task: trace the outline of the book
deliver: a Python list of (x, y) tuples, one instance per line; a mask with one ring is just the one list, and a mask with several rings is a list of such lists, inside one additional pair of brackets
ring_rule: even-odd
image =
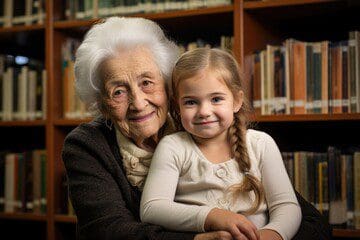
[(334, 147), (330, 146), (328, 149), (328, 153), (329, 185), (329, 223), (335, 225), (341, 226), (346, 224), (347, 220), (346, 201), (346, 196), (344, 188), (345, 184), (344, 182), (345, 178), (344, 165), (341, 158), (340, 154), (340, 150)]
[(321, 113), (326, 114), (329, 112), (329, 93), (328, 95), (329, 87), (329, 50), (328, 45), (329, 47), (329, 42), (327, 41), (322, 41), (321, 44)]
[(350, 112), (360, 112), (360, 32), (358, 31), (351, 31), (349, 34), (349, 42), (351, 58), (351, 66), (353, 66), (353, 70), (351, 71), (352, 77), (352, 81), (351, 85), (352, 89), (351, 94), (351, 107), (352, 111)]
[(0, 212), (2, 212), (4, 211), (5, 193), (5, 168), (6, 152), (0, 152)]
[(17, 175), (17, 158), (15, 153), (8, 153), (5, 157), (5, 178), (4, 199), (4, 212), (10, 213), (15, 212), (17, 194), (16, 190), (17, 180), (18, 173)]
[(354, 159), (354, 172), (353, 170), (354, 178), (354, 225), (356, 229), (360, 229), (360, 152), (356, 152), (355, 151), (353, 161)]
[(306, 66), (306, 43), (297, 41), (292, 44), (293, 50), (292, 48), (293, 56), (293, 71), (292, 69), (293, 77), (292, 75), (293, 81), (293, 100), (292, 98), (293, 103), (292, 114), (306, 114), (305, 107), (307, 94), (306, 96), (306, 75), (307, 71)]
[(256, 114), (257, 115), (261, 115), (261, 107), (262, 103), (261, 94), (261, 68), (260, 55), (259, 53), (255, 53), (253, 56), (254, 62), (253, 67), (254, 65), (253, 72), (252, 82), (253, 81), (252, 87), (252, 91), (253, 107)]

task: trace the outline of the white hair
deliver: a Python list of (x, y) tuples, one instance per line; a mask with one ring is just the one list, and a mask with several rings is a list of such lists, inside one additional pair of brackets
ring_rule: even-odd
[(171, 74), (175, 63), (178, 57), (178, 48), (176, 44), (168, 39), (159, 25), (152, 21), (143, 18), (109, 17), (104, 22), (94, 25), (87, 33), (83, 41), (76, 52), (75, 69), (75, 85), (77, 93), (83, 102), (96, 112), (100, 112), (101, 91), (103, 84), (99, 74), (99, 66), (106, 60), (117, 55), (121, 49), (129, 50), (140, 45), (147, 47), (151, 51), (164, 79), (168, 85), (171, 78)]

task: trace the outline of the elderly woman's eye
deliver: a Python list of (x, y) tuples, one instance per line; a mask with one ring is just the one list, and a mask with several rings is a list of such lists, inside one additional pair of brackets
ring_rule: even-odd
[(123, 96), (123, 95), (127, 93), (126, 92), (124, 89), (116, 88), (118, 89), (114, 89), (112, 93), (112, 98), (119, 98)]
[(143, 86), (146, 87), (151, 86), (153, 83), (151, 81), (147, 80), (143, 80), (142, 83)]

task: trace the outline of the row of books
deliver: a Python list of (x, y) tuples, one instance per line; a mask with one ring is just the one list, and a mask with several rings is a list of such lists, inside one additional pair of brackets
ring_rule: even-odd
[(65, 13), (66, 19), (72, 20), (75, 19), (87, 19), (98, 18), (116, 15), (122, 15), (146, 12), (159, 12), (175, 10), (191, 9), (231, 4), (231, 0), (154, 0), (85, 0), (66, 0), (66, 6)]
[(91, 115), (86, 106), (80, 99), (76, 93), (75, 88), (75, 76), (74, 72), (75, 54), (77, 49), (81, 42), (78, 39), (68, 38), (62, 45), (62, 87), (63, 87), (62, 91), (63, 95), (62, 94), (63, 117), (69, 119), (78, 119), (90, 117)]
[(45, 214), (47, 205), (46, 196), (46, 151), (41, 149), (42, 150), (36, 150), (16, 153), (6, 152), (0, 152), (0, 212), (12, 213), (15, 212), (29, 212), (41, 214)]
[(5, 0), (0, 2), (0, 26), (9, 27), (15, 25), (29, 25), (37, 23), (38, 24), (43, 24), (45, 17), (45, 0)]
[(257, 114), (266, 115), (279, 114), (350, 113), (356, 113), (360, 112), (360, 31), (353, 31), (349, 33), (349, 40), (338, 42), (320, 41), (322, 42), (306, 42), (289, 39), (284, 42), (282, 46), (277, 46), (267, 45), (266, 49), (255, 53), (246, 59), (246, 63), (252, 84), (252, 97), (254, 110)]
[(328, 217), (330, 224), (351, 228), (360, 229), (360, 152), (356, 151), (352, 153), (341, 153), (340, 149), (330, 146), (326, 153), (301, 151), (295, 152), (283, 152), (282, 154), (287, 171), (295, 189), (299, 192), (321, 212)]
[[(63, 112), (63, 117), (68, 119), (72, 119), (87, 118), (92, 116), (88, 109), (85, 105), (76, 94), (74, 86), (75, 82), (74, 68), (75, 54), (76, 50), (80, 44), (80, 40), (69, 38), (62, 44), (62, 82), (63, 92), (62, 100)], [(181, 53), (195, 48), (202, 47), (211, 47), (211, 44), (201, 39), (197, 39), (196, 41), (185, 44), (179, 44)], [(233, 36), (221, 36), (219, 43), (215, 46), (231, 51), (233, 44)]]
[(44, 119), (46, 114), (46, 73), (42, 62), (22, 56), (0, 55), (0, 120), (6, 121), (15, 120), (25, 120)]
[(233, 48), (234, 39), (233, 36), (228, 36), (222, 35), (221, 37), (220, 35), (220, 40), (218, 43), (212, 44), (203, 39), (199, 38), (194, 41), (184, 44), (181, 43), (179, 44), (178, 45), (180, 49), (180, 54), (181, 54), (187, 51), (190, 51), (197, 48), (205, 47), (210, 48), (214, 47), (215, 48), (219, 48), (231, 52)]

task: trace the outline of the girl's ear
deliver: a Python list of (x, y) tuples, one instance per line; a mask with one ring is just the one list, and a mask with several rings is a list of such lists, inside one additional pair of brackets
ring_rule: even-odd
[(240, 90), (236, 95), (234, 98), (234, 105), (233, 109), (234, 113), (237, 113), (241, 108), (242, 107), (244, 94), (242, 90)]

